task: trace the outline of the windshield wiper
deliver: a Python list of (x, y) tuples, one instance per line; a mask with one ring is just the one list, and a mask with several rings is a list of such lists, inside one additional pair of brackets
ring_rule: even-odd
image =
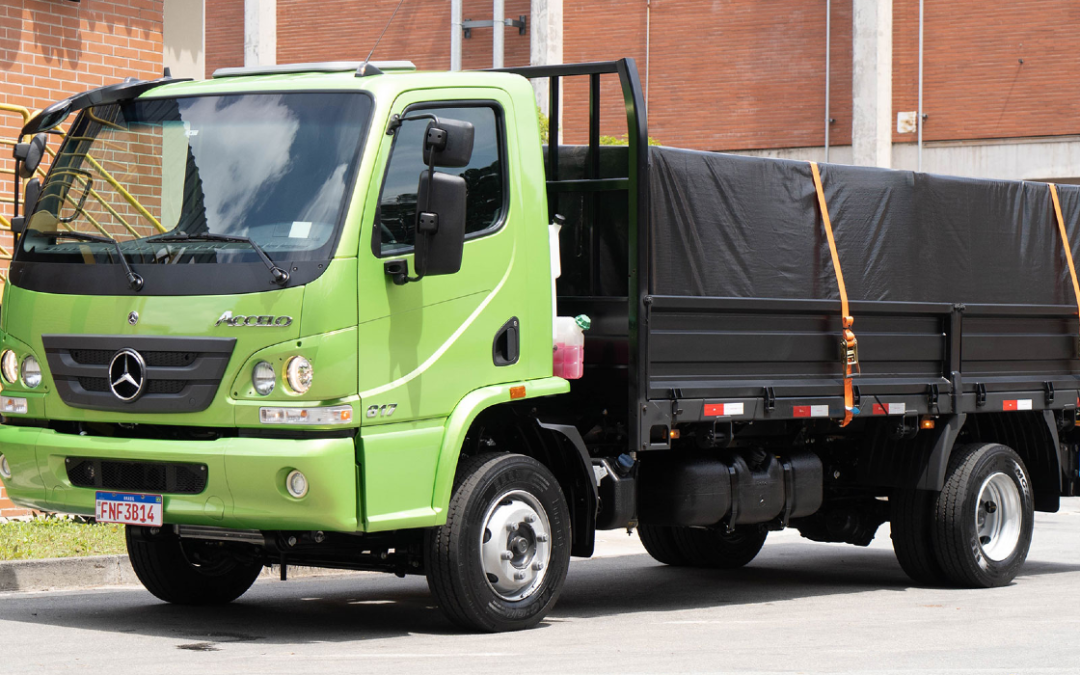
[(165, 234), (146, 238), (145, 241), (158, 242), (174, 242), (211, 241), (231, 243), (243, 243), (249, 245), (259, 256), (270, 271), (274, 282), (280, 285), (285, 285), (290, 277), (288, 272), (275, 264), (258, 244), (250, 238), (237, 235), (225, 235), (210, 233), (202, 233), (190, 234), (183, 232)]
[(56, 240), (64, 238), (84, 241), (105, 243), (114, 246), (120, 262), (126, 274), (127, 281), (130, 288), (136, 292), (140, 291), (144, 284), (144, 278), (134, 272), (125, 257), (119, 241), (112, 238), (96, 235), (72, 231), (70, 232), (58, 232), (54, 233), (41, 233), (46, 235), (52, 234)]

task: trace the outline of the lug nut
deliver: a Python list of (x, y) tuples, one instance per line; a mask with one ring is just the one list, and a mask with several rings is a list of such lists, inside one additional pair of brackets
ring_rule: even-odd
[(540, 562), (537, 562), (532, 565), (532, 569), (536, 571), (539, 571), (543, 569), (544, 565)]
[(536, 541), (539, 542), (543, 543), (548, 541), (548, 536), (545, 534), (540, 534), (536, 535)]
[(515, 572), (514, 574), (514, 578), (517, 582), (518, 581), (524, 580), (526, 576), (524, 572)]
[(529, 523), (530, 524), (534, 522), (535, 518), (531, 515), (525, 515), (523, 519), (525, 523)]
[(510, 551), (506, 551), (500, 554), (500, 556), (501, 560), (508, 561), (512, 559), (513, 555)]
[(506, 530), (509, 532), (513, 532), (517, 529), (517, 525), (510, 523), (509, 522), (506, 526)]

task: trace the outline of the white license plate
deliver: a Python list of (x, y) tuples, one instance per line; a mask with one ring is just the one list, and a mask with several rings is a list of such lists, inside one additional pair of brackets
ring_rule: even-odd
[(148, 526), (161, 526), (163, 522), (163, 499), (161, 495), (132, 494), (124, 493), (96, 492), (96, 521), (101, 522), (106, 522)]

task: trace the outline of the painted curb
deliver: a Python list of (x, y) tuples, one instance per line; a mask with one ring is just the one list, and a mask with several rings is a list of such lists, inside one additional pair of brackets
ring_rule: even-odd
[[(84, 589), (105, 586), (140, 585), (126, 554), (40, 560), (0, 561), (0, 592), (19, 592)], [(288, 579), (333, 575), (364, 573), (329, 569), (289, 566)], [(280, 574), (279, 567), (275, 565), (263, 571), (260, 580), (277, 580)]]

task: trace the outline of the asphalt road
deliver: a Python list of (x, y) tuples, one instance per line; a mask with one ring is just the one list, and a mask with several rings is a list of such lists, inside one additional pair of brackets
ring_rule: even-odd
[(455, 631), (433, 605), (423, 579), (376, 574), (349, 574), (285, 582), (262, 580), (234, 605), (210, 610), (167, 606), (139, 588), (121, 587), (74, 592), (0, 593), (0, 674), (90, 672), (148, 675), (159, 673), (551, 673), (751, 672), (756, 673), (1080, 673), (1080, 499), (1069, 499), (1058, 514), (1038, 514), (1034, 545), (1024, 573), (1009, 587), (984, 591), (912, 588), (892, 556), (887, 525), (870, 548), (810, 543), (793, 532), (774, 533), (757, 559), (743, 571), (723, 572), (666, 568), (648, 557), (635, 537), (603, 532), (596, 559), (573, 561), (568, 584), (554, 613), (535, 630), (507, 635), (469, 635)]

